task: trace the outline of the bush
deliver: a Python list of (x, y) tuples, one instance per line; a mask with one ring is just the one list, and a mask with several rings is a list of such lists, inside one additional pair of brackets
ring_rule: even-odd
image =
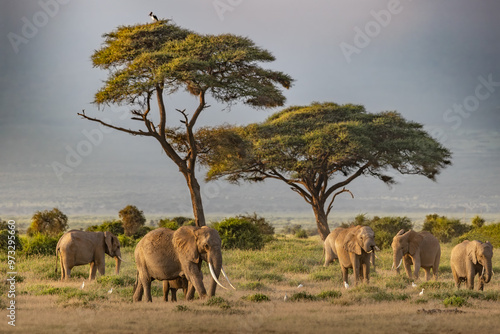
[[(17, 230), (10, 229), (7, 222), (0, 219), (0, 249), (4, 251), (6, 255), (8, 250), (22, 251), (22, 244)], [(9, 245), (11, 247), (9, 250)]]
[(296, 239), (297, 238), (301, 238), (304, 239), (308, 238), (308, 234), (307, 233), (304, 229), (302, 229), (298, 230), (295, 234)]
[(259, 293), (252, 295), (250, 295), (243, 298), (245, 299), (252, 302), (257, 302), (270, 301), (270, 299), (267, 295)]
[(143, 237), (148, 233), (154, 229), (153, 227), (147, 226), (142, 226), (137, 229), (137, 230), (133, 235), (132, 237), (137, 240), (142, 238)]
[(43, 234), (53, 236), (57, 235), (65, 231), (68, 227), (68, 219), (66, 215), (61, 212), (58, 208), (54, 208), (50, 211), (46, 210), (42, 212), (38, 211), (33, 215), (31, 220), (31, 224), (27, 231), (28, 236), (33, 236), (37, 234)]
[(47, 235), (41, 234), (37, 234), (26, 238), (20, 238), (23, 245), (23, 253), (27, 255), (55, 255), (56, 247), (59, 239), (62, 234), (56, 237), (52, 237)]
[(218, 231), (222, 241), (222, 248), (227, 249), (261, 249), (264, 245), (264, 241), (257, 227), (246, 219), (235, 217), (231, 218), (228, 218), (220, 222), (212, 224), (212, 227)]
[(195, 226), (195, 223), (193, 219), (187, 217), (180, 216), (170, 219), (167, 218), (159, 220), (158, 225), (159, 227), (168, 228), (173, 230), (177, 230), (179, 227), (184, 226)]
[(476, 228), (463, 235), (458, 238), (458, 242), (461, 242), (465, 240), (478, 240), (483, 242), (488, 241), (495, 247), (500, 247), (500, 222), (495, 224), (485, 225), (479, 228)]
[(135, 247), (138, 240), (136, 240), (132, 237), (128, 237), (122, 234), (117, 237), (120, 243), (120, 246), (123, 247)]
[(439, 240), (444, 243), (449, 242), (454, 238), (459, 237), (465, 233), (469, 232), (471, 230), (471, 226), (461, 223), (459, 219), (450, 219), (444, 216), (438, 216), (436, 213), (431, 215), (427, 215), (424, 221), (423, 230), (431, 233)]
[(461, 307), (467, 305), (467, 299), (459, 296), (454, 295), (445, 299), (444, 299), (443, 303), (445, 307), (451, 306), (454, 307)]
[(102, 231), (100, 232), (105, 232), (107, 231), (112, 233), (116, 236), (118, 236), (124, 234), (124, 230), (123, 223), (119, 220), (114, 220), (112, 221), (106, 221), (104, 222), (100, 225), (93, 225), (87, 228), (86, 231), (97, 232)]

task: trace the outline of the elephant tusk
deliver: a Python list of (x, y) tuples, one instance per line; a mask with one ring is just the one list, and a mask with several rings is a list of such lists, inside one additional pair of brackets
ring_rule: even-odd
[(399, 268), (401, 265), (403, 260), (402, 258), (399, 264), (396, 269), (400, 269)]
[(369, 254), (373, 252), (373, 249), (368, 252), (367, 253)]
[(125, 261), (119, 256), (117, 256), (118, 259), (123, 262), (127, 262)]
[(227, 288), (222, 285), (217, 278), (214, 271), (213, 267), (209, 261), (208, 263), (210, 272), (213, 278), (218, 285), (227, 290)]
[(225, 278), (228, 282), (231, 287), (235, 290), (236, 290), (236, 289), (231, 283), (228, 277), (222, 267), (221, 266), (221, 271)]
[(374, 254), (376, 259), (379, 259), (377, 255), (375, 254), (377, 253)]

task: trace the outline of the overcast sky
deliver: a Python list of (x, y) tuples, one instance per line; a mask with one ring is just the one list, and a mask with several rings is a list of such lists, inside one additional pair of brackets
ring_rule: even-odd
[[(0, 185), (4, 193), (16, 194), (22, 191), (34, 197), (44, 196), (41, 187), (57, 187), (76, 197), (81, 195), (70, 179), (78, 177), (82, 183), (96, 173), (109, 179), (108, 188), (126, 181), (114, 178), (117, 170), (139, 174), (148, 171), (177, 171), (176, 167), (163, 156), (157, 142), (113, 132), (103, 132), (88, 149), (82, 142), (98, 127), (75, 114), (83, 109), (89, 114), (112, 118), (123, 123), (124, 108), (112, 108), (99, 112), (91, 102), (107, 73), (91, 66), (90, 55), (103, 43), (102, 35), (119, 26), (150, 22), (149, 12), (153, 11), (158, 17), (172, 19), (176, 24), (199, 33), (213, 34), (230, 33), (247, 36), (260, 46), (272, 52), (277, 60), (264, 66), (290, 74), (296, 81), (286, 93), (288, 105), (307, 105), (314, 101), (362, 104), (371, 112), (395, 109), (408, 119), (422, 123), (435, 137), (454, 152), (454, 165), (446, 170), (430, 188), (446, 197), (451, 191), (475, 194), (471, 200), (480, 206), (482, 199), (476, 194), (487, 194), (498, 202), (500, 185), (497, 177), (500, 153), (500, 2), (494, 0), (482, 1), (457, 0), (441, 1), (376, 1), (220, 0), (122, 1), (72, 0), (2, 1), (0, 17)], [(199, 120), (199, 125), (230, 123), (244, 124), (263, 120), (276, 110), (256, 111), (237, 104), (230, 112), (209, 101), (212, 106)], [(165, 99), (169, 110), (188, 107), (195, 102), (183, 93)], [(43, 181), (36, 178), (22, 189), (14, 180), (27, 173), (43, 173)], [(79, 149), (90, 152), (80, 160), (69, 160), (75, 166), (68, 166), (68, 154)], [(54, 162), (70, 167), (71, 171), (58, 175), (54, 170)], [(403, 186), (399, 197), (412, 190)], [(87, 194), (81, 200), (92, 201), (92, 196)], [(180, 174), (173, 178), (182, 184), (183, 180)], [(64, 198), (57, 201), (64, 207)]]

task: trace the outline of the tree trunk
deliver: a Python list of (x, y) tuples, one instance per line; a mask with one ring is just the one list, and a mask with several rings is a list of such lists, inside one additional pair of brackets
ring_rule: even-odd
[(330, 233), (330, 229), (329, 229), (327, 216), (324, 209), (323, 205), (314, 201), (313, 200), (312, 207), (316, 220), (319, 234), (323, 242), (324, 241)]
[(194, 174), (194, 171), (190, 170), (184, 175), (187, 181), (189, 190), (190, 192), (193, 211), (196, 226), (200, 227), (206, 225), (203, 206), (200, 186)]

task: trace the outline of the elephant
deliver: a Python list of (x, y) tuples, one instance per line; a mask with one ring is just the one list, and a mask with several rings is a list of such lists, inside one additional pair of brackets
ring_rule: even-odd
[(60, 253), (61, 280), (69, 278), (71, 274), (71, 269), (75, 266), (90, 264), (90, 269), (89, 280), (95, 279), (97, 269), (101, 275), (105, 275), (105, 253), (116, 259), (116, 268), (115, 273), (119, 275), (120, 266), (122, 261), (120, 247), (120, 243), (117, 237), (112, 232), (89, 232), (77, 230), (70, 230), (61, 236), (56, 247), (56, 266), (55, 271), (57, 274), (57, 258)]
[(358, 226), (360, 225), (340, 230), (335, 240), (335, 253), (338, 257), (341, 268), (344, 285), (348, 288), (348, 269), (352, 267), (355, 280), (354, 281), (355, 286), (362, 277), (365, 283), (369, 283), (371, 253), (376, 249), (374, 238), (375, 235), (373, 230), (368, 226)]
[(489, 283), (492, 276), (492, 265), (493, 247), (489, 241), (483, 243), (477, 240), (471, 241), (466, 240), (452, 248), (450, 263), (456, 288), (459, 289), (462, 281), (465, 281), (468, 289), (473, 290), (474, 288), (474, 277), (479, 274), (480, 281), (478, 289), (482, 291), (485, 283)]
[(399, 273), (399, 268), (403, 260), (404, 262), (405, 270), (410, 280), (412, 280), (412, 275), (411, 266), (413, 263), (414, 269), (414, 276), (417, 281), (419, 278), (419, 271), (422, 267), (425, 271), (426, 281), (430, 280), (430, 271), (432, 267), (434, 279), (437, 279), (441, 253), (441, 249), (438, 239), (430, 233), (426, 231), (417, 232), (412, 230), (406, 232), (402, 229), (394, 236), (392, 244), (393, 254), (393, 270), (397, 263), (399, 263), (396, 268), (397, 273)]
[(169, 291), (171, 294), (171, 299), (172, 303), (177, 301), (176, 294), (178, 289), (182, 289), (185, 297), (187, 296), (188, 284), (188, 282), (184, 275), (174, 280), (164, 280), (163, 283), (163, 299), (164, 301), (168, 301), (168, 297)]
[(327, 237), (324, 242), (324, 254), (325, 258), (324, 267), (326, 267), (331, 263), (332, 263), (339, 258), (338, 257), (335, 250), (335, 241), (338, 235), (341, 231), (345, 230), (346, 229), (342, 227), (338, 227), (332, 231)]
[(134, 253), (137, 268), (137, 272), (133, 298), (134, 302), (141, 301), (144, 293), (148, 302), (152, 302), (151, 291), (151, 280), (175, 280), (183, 276), (188, 280), (189, 285), (186, 297), (187, 301), (193, 299), (195, 289), (201, 299), (207, 298), (207, 292), (203, 283), (203, 277), (201, 269), (202, 259), (208, 263), (212, 279), (208, 292), (208, 296), (214, 296), (217, 284), (226, 289), (218, 280), (219, 274), (223, 273), (231, 287), (233, 288), (222, 267), (221, 240), (217, 230), (207, 227), (183, 226), (175, 231), (165, 228), (159, 228), (151, 231), (142, 238), (137, 245)]

